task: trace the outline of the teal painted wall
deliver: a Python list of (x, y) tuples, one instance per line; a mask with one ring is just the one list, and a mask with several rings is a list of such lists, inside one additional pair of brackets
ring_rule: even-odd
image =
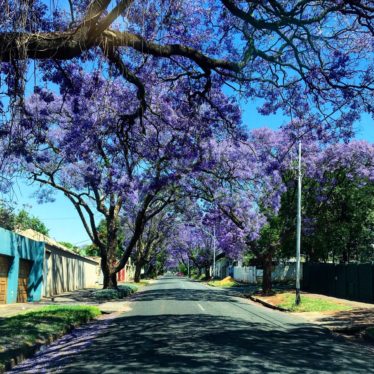
[(28, 286), (28, 301), (39, 301), (42, 295), (43, 277), (44, 245), (44, 243), (35, 241), (16, 234), (10, 231), (0, 228), (0, 255), (11, 256), (11, 262), (8, 275), (7, 303), (15, 303), (17, 300), (18, 276), (20, 259), (24, 259), (34, 261), (30, 271)]

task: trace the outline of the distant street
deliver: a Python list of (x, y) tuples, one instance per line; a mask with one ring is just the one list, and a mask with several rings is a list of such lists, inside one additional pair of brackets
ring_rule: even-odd
[[(182, 278), (164, 277), (137, 294), (133, 300), (129, 302), (129, 311), (122, 316), (114, 320), (96, 336), (91, 331), (87, 331), (87, 338), (78, 337), (54, 346), (52, 350), (47, 349), (35, 359), (26, 361), (13, 371), (20, 373), (55, 373), (220, 373), (374, 373), (374, 349), (358, 346), (333, 337), (321, 328), (308, 324), (304, 320), (279, 312), (270, 310), (239, 298), (228, 296), (226, 291), (209, 288), (205, 285)], [(64, 360), (59, 356), (64, 349)], [(92, 338), (92, 344), (87, 340)]]

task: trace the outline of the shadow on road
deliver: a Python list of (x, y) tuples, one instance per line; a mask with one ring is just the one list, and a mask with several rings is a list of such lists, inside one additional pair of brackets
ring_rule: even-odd
[[(70, 373), (234, 373), (240, 372), (251, 373), (313, 373), (317, 372), (332, 373), (373, 373), (373, 362), (368, 353), (355, 351), (353, 346), (341, 343), (331, 337), (323, 330), (305, 325), (301, 325), (287, 330), (275, 330), (270, 325), (249, 323), (243, 320), (200, 314), (196, 315), (171, 315), (122, 317), (118, 319), (82, 353), (74, 355), (74, 347), (69, 347), (73, 355), (66, 357), (64, 370), (57, 372)], [(25, 366), (22, 372), (27, 372)]]
[(149, 301), (158, 301), (162, 300), (177, 301), (200, 301), (223, 302), (227, 302), (228, 300), (227, 295), (219, 290), (212, 290), (208, 289), (204, 290), (196, 289), (189, 289), (169, 288), (164, 289), (149, 289), (139, 293), (135, 295), (134, 300), (141, 302), (142, 301), (148, 302)]

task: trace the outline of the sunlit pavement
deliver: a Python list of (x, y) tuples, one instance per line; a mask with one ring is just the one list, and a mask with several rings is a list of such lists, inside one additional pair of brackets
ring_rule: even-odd
[(374, 352), (371, 348), (358, 346), (333, 337), (325, 330), (294, 316), (271, 310), (239, 298), (230, 296), (225, 292), (182, 278), (164, 277), (137, 294), (128, 304), (127, 312), (120, 317), (80, 330), (74, 335), (65, 338), (13, 370), (18, 373), (203, 373), (374, 373)]

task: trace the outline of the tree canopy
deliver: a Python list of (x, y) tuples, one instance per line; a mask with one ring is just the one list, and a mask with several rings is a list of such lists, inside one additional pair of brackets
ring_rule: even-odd
[[(371, 200), (367, 198), (373, 179), (373, 148), (371, 144), (352, 141), (355, 124), (365, 112), (373, 115), (373, 7), (370, 1), (290, 0), (261, 1), (215, 0), (194, 1), (190, 0), (71, 0), (49, 4), (44, 1), (0, 0), (3, 11), (0, 17), (0, 145), (1, 191), (6, 192), (11, 188), (11, 176), (24, 175), (40, 186), (38, 197), (40, 201), (51, 201), (54, 190), (60, 190), (74, 206), (94, 246), (100, 253), (105, 287), (116, 287), (116, 274), (133, 254), (139, 263), (165, 260), (166, 247), (183, 261), (185, 254), (198, 266), (208, 267), (211, 261), (211, 238), (203, 233), (202, 227), (215, 228), (218, 246), (231, 258), (238, 258), (248, 250), (268, 267), (274, 255), (291, 240), (293, 233), (292, 209), (295, 187), (295, 142), (303, 141), (305, 233), (305, 247), (310, 257), (321, 259), (329, 255), (326, 245), (321, 247), (323, 222), (328, 221), (332, 231), (340, 219), (348, 223), (339, 229), (342, 251), (350, 256), (370, 240), (371, 221), (355, 210), (365, 206), (370, 217)], [(249, 124), (242, 121), (241, 104), (254, 99), (259, 103), (258, 110), (261, 115), (282, 114), (288, 119), (277, 132), (267, 129), (249, 130)], [(352, 241), (350, 225), (363, 228), (358, 235), (361, 244)], [(161, 233), (160, 222), (166, 225), (162, 242), (153, 238)], [(174, 222), (173, 230), (166, 224), (164, 214)], [(166, 237), (173, 237), (180, 246), (174, 247)]]

